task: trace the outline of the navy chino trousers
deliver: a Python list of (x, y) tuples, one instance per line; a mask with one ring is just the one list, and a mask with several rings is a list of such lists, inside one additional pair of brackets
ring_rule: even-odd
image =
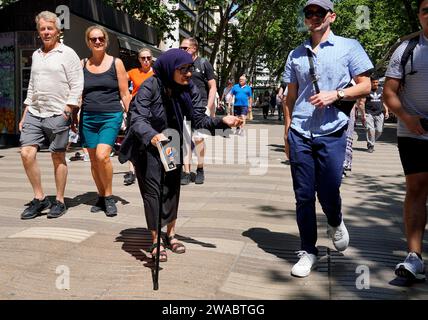
[(290, 160), (291, 170), (296, 201), (296, 215), (301, 241), (301, 249), (309, 253), (317, 255), (319, 250), (316, 248), (317, 236), (317, 224), (315, 206), (316, 194), (321, 205), (323, 212), (327, 215), (328, 224), (334, 227), (339, 226), (342, 220), (340, 189), (341, 184), (346, 146), (346, 126), (329, 135), (320, 137), (306, 138), (290, 128), (288, 138), (290, 149)]

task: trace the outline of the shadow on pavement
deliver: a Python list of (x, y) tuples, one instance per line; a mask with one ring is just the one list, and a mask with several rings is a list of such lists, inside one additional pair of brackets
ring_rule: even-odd
[[(123, 242), (122, 249), (140, 261), (147, 262), (152, 262), (151, 255), (149, 254), (150, 248), (152, 244), (151, 232), (146, 228), (132, 228), (130, 229), (126, 229), (121, 231), (119, 236), (115, 238), (115, 242)], [(176, 234), (175, 236), (179, 241), (199, 245), (203, 247), (213, 248), (217, 247), (214, 244), (202, 242), (189, 237), (187, 237)], [(166, 235), (163, 231), (161, 237), (165, 240)], [(153, 264), (144, 266), (152, 267), (155, 265)], [(143, 250), (146, 252), (145, 254)]]
[[(81, 204), (84, 204), (89, 206), (93, 206), (97, 202), (98, 196), (97, 192), (87, 192), (82, 194), (78, 195), (73, 198), (65, 198), (65, 202), (67, 207), (70, 208), (75, 207)], [(113, 196), (113, 197), (116, 203), (119, 202), (123, 205), (129, 204), (130, 202), (118, 196), (114, 195)]]
[(280, 207), (280, 208), (274, 206), (268, 205), (259, 205), (261, 206), (256, 206), (252, 208), (252, 209), (263, 212), (264, 213), (258, 214), (258, 215), (262, 217), (275, 218), (281, 219), (290, 216), (290, 214), (294, 214), (288, 210), (284, 210), (284, 209)]
[(267, 146), (272, 147), (274, 147), (271, 150), (271, 151), (284, 153), (284, 145), (274, 144), (270, 144)]
[[(294, 251), (300, 247), (300, 238), (294, 235), (283, 233), (273, 232), (265, 228), (251, 228), (241, 234), (246, 237), (252, 240), (257, 244), (259, 248), (268, 253), (272, 254), (281, 259), (288, 260), (291, 258), (290, 253), (295, 257)], [(285, 249), (287, 248), (293, 248), (291, 249)]]
[(130, 229), (126, 229), (121, 231), (119, 236), (115, 238), (115, 242), (122, 242), (122, 250), (128, 253), (136, 259), (136, 260), (146, 262), (151, 262), (152, 260), (150, 255), (146, 255), (142, 250), (148, 253), (152, 244), (151, 235), (150, 231), (145, 228), (134, 228)]
[[(354, 174), (345, 182), (359, 187), (359, 191), (355, 198), (352, 206), (348, 206), (344, 211), (344, 219), (350, 235), (350, 245), (347, 251), (342, 253), (335, 250), (332, 243), (328, 248), (319, 245), (319, 261), (324, 267), (312, 272), (316, 272), (329, 278), (330, 286), (330, 299), (416, 299), (425, 297), (428, 287), (427, 283), (411, 282), (396, 277), (394, 273), (395, 265), (404, 260), (407, 248), (402, 221), (402, 209), (405, 192), (404, 176), (403, 181), (384, 183), (385, 179), (389, 181), (397, 178), (397, 175), (372, 176), (364, 174)], [(264, 251), (292, 264), (297, 263), (297, 257), (295, 253), (300, 247), (300, 237), (285, 233), (273, 232), (264, 228), (252, 228), (241, 234), (252, 240)], [(367, 277), (368, 289), (360, 289), (358, 285), (361, 267), (366, 267), (368, 271)], [(322, 212), (317, 212), (318, 236), (325, 232), (326, 218)], [(273, 279), (279, 282), (288, 282), (292, 278), (280, 274), (274, 270), (269, 270)], [(262, 206), (258, 208), (264, 212), (272, 212), (273, 216), (285, 209), (268, 206)], [(348, 199), (344, 195), (341, 199), (345, 205)], [(426, 233), (423, 241), (426, 247), (428, 237)], [(308, 294), (309, 299), (320, 298)], [(309, 275), (308, 281), (312, 280)]]

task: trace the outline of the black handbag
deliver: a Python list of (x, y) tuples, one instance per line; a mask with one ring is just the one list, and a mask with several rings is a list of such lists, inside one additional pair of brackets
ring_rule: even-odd
[[(352, 110), (356, 102), (357, 101), (349, 100), (339, 100), (334, 103), (333, 106), (344, 113), (349, 117)], [(318, 84), (318, 80), (315, 71), (312, 52), (308, 47), (307, 49), (307, 53), (310, 67), (309, 72), (310, 72), (311, 80), (314, 86), (316, 93), (319, 94), (320, 92)], [(353, 86), (354, 85), (350, 82), (346, 87), (342, 89), (348, 88)]]

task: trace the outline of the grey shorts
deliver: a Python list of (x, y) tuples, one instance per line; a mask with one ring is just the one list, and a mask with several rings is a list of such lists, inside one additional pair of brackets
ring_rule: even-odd
[(65, 152), (69, 137), (69, 130), (71, 119), (66, 120), (64, 115), (56, 115), (47, 118), (43, 118), (35, 116), (27, 111), (24, 121), (20, 137), (20, 142), (21, 146), (37, 145), (39, 148), (46, 144), (50, 145), (48, 149), (51, 152)]

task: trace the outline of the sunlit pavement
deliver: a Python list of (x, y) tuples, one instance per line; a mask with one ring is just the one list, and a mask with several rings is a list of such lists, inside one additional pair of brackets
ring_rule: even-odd
[[(300, 279), (290, 276), (291, 267), (296, 261), (300, 243), (295, 217), (295, 203), (289, 166), (284, 162), (283, 143), (283, 126), (274, 116), (262, 121), (261, 112), (256, 111), (255, 119), (247, 124), (244, 136), (231, 135), (227, 138), (209, 142), (217, 152), (208, 152), (204, 185), (183, 185), (177, 227), (177, 238), (187, 246), (187, 253), (180, 255), (168, 251), (168, 262), (161, 264), (159, 291), (153, 291), (152, 268), (153, 264), (147, 251), (150, 246), (150, 237), (146, 226), (141, 197), (137, 185), (123, 186), (123, 175), (128, 169), (114, 157), (114, 192), (119, 212), (117, 217), (109, 218), (103, 213), (89, 213), (96, 199), (96, 189), (91, 176), (89, 162), (73, 161), (69, 163), (69, 175), (66, 193), (67, 214), (57, 219), (49, 219), (44, 215), (32, 220), (19, 220), (25, 205), (33, 198), (32, 190), (22, 166), (18, 148), (0, 150), (0, 299), (428, 299), (428, 287), (426, 283), (410, 285), (394, 278), (394, 265), (405, 258), (406, 247), (402, 223), (402, 204), (405, 192), (404, 179), (396, 145), (395, 124), (387, 124), (384, 133), (372, 154), (367, 153), (363, 130), (359, 125), (355, 133), (353, 170), (343, 181), (342, 190), (344, 219), (350, 234), (350, 246), (344, 253), (337, 252), (326, 235), (326, 220), (318, 204), (318, 228), (319, 265), (308, 278)], [(38, 156), (46, 195), (54, 196), (55, 190), (50, 154), (42, 151)]]

